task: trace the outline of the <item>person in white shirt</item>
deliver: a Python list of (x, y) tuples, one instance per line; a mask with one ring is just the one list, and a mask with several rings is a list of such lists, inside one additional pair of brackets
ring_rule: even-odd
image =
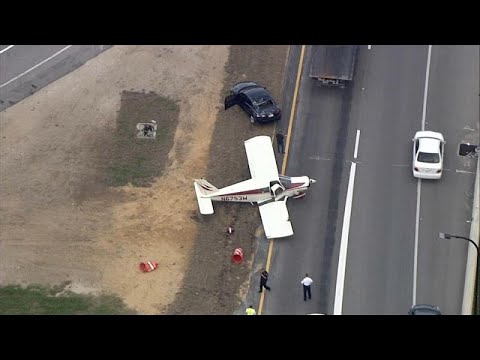
[(307, 299), (307, 295), (308, 293), (308, 298), (311, 299), (311, 285), (313, 282), (313, 280), (307, 275), (309, 274), (305, 274), (305, 278), (301, 281), (301, 283), (303, 286), (304, 301), (308, 300)]

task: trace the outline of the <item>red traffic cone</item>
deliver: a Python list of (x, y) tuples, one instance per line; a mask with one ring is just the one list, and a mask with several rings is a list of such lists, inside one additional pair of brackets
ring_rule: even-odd
[(158, 267), (158, 264), (154, 261), (149, 261), (145, 263), (141, 262), (139, 267), (142, 272), (150, 272), (154, 270)]
[(232, 261), (238, 264), (243, 262), (243, 250), (240, 248), (236, 248), (233, 253), (232, 256)]

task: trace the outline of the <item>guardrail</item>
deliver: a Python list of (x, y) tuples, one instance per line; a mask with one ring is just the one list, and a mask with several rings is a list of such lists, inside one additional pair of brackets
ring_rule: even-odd
[[(468, 247), (468, 252), (466, 268), (463, 300), (462, 307), (462, 315), (480, 314), (480, 287), (478, 283), (480, 279), (476, 278), (477, 274), (476, 273), (478, 257), (476, 250), (473, 245)], [(472, 219), (470, 233), (470, 239), (474, 241), (478, 246), (480, 237), (479, 228), (479, 198), (480, 194), (479, 189), (480, 167), (480, 157), (478, 155), (476, 177), (474, 188), (474, 195), (472, 209)], [(477, 298), (476, 305), (476, 309), (473, 309), (473, 305), (475, 297)], [(477, 286), (474, 285), (476, 281)]]

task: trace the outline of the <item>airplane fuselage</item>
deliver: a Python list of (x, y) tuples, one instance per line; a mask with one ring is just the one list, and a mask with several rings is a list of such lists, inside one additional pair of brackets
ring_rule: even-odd
[(304, 195), (311, 183), (309, 178), (307, 176), (295, 177), (280, 176), (278, 181), (274, 180), (269, 182), (267, 181), (261, 182), (257, 180), (249, 179), (218, 190), (208, 196), (213, 201), (236, 202), (240, 202), (261, 203), (272, 199), (281, 200), (286, 196), (291, 197), (300, 197)]

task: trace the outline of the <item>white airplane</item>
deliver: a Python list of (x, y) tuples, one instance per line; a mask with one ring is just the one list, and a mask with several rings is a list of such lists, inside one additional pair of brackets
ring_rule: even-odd
[(244, 142), (251, 175), (251, 179), (247, 180), (219, 189), (204, 179), (194, 179), (194, 186), (201, 214), (214, 214), (212, 201), (243, 202), (258, 203), (265, 234), (268, 239), (285, 237), (293, 235), (293, 230), (289, 218), (286, 202), (289, 197), (298, 198), (305, 196), (308, 187), (317, 181), (306, 176), (294, 177), (279, 175), (278, 172), (271, 140), (268, 136), (257, 136)]

